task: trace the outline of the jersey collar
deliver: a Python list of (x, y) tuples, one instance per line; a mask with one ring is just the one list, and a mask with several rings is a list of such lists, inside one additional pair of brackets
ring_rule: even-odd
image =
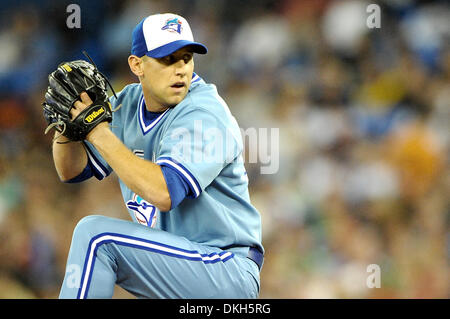
[(202, 82), (204, 82), (203, 79), (194, 72), (193, 73), (191, 83), (191, 84), (188, 91), (189, 92), (199, 84)]
[[(163, 112), (158, 116), (153, 116), (150, 118), (147, 116), (145, 116), (147, 112), (144, 97), (142, 92), (138, 103), (139, 121), (142, 131), (144, 135), (148, 133), (151, 129), (159, 123), (164, 116), (170, 109), (170, 108)], [(203, 79), (194, 72), (192, 76), (191, 84), (188, 91), (189, 92), (199, 84), (202, 82), (204, 82)]]
[(149, 112), (146, 109), (143, 93), (141, 93), (141, 96), (139, 100), (139, 105), (138, 109), (139, 115), (139, 121), (142, 131), (144, 135), (146, 134), (154, 127), (159, 123), (164, 116), (170, 109), (170, 108), (167, 109), (158, 116), (155, 116), (151, 118), (145, 116), (145, 112)]

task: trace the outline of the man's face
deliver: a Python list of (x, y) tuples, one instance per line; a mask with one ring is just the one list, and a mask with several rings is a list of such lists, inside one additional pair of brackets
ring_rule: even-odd
[(140, 78), (143, 88), (147, 94), (146, 99), (146, 106), (153, 110), (162, 110), (166, 108), (175, 106), (183, 100), (187, 94), (190, 86), (194, 68), (193, 53), (187, 46), (165, 57), (156, 59), (146, 56), (142, 57), (143, 65), (143, 74)]

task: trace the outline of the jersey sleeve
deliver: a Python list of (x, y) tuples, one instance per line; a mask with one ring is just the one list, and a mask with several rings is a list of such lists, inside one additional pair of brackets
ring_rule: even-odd
[(238, 142), (236, 134), (236, 127), (227, 122), (226, 118), (223, 119), (208, 110), (200, 108), (196, 108), (185, 112), (181, 112), (170, 124), (160, 142), (158, 155), (156, 163), (162, 166), (169, 166), (176, 170), (188, 185), (194, 198), (199, 196), (202, 191), (219, 175), (223, 168), (235, 159), (242, 151), (242, 144)]
[(171, 205), (170, 210), (177, 206), (183, 201), (185, 197), (189, 197), (191, 192), (189, 185), (182, 177), (179, 172), (172, 167), (164, 164), (161, 168), (169, 193), (171, 201)]
[[(113, 170), (108, 164), (102, 157), (92, 144), (85, 140), (83, 143), (86, 153), (88, 157), (88, 162), (86, 167), (80, 175), (68, 181), (64, 181), (67, 183), (76, 183), (81, 182), (93, 176), (95, 176), (99, 181), (110, 175)], [(123, 102), (126, 96), (129, 91), (137, 86), (137, 84), (130, 84), (125, 87), (119, 92), (114, 96), (110, 96), (109, 99), (113, 110), (118, 110)], [(117, 119), (118, 113), (113, 112), (113, 121), (112, 126), (114, 126), (115, 122), (121, 118)]]
[[(83, 142), (88, 158), (88, 166), (89, 166), (93, 176), (95, 176), (99, 181), (110, 175), (113, 170), (108, 164), (102, 157), (92, 144), (85, 140)], [(110, 96), (109, 99), (113, 110), (120, 108), (119, 106), (122, 102), (128, 91), (134, 85), (128, 85), (122, 90), (116, 94), (117, 98), (114, 96)], [(113, 112), (113, 125), (116, 120), (117, 114)]]
[(63, 180), (64, 183), (79, 183), (84, 181), (92, 177), (93, 175), (93, 171), (89, 162), (89, 160), (87, 164), (87, 165), (81, 173), (73, 178), (72, 178), (68, 180)]
[(102, 157), (92, 144), (87, 141), (83, 141), (83, 144), (85, 148), (88, 158), (88, 164), (90, 165), (93, 175), (99, 180), (101, 180), (110, 175), (113, 170), (112, 169), (108, 164)]

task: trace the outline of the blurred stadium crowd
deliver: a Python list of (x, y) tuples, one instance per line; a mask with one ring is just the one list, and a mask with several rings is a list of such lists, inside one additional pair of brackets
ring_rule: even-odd
[[(280, 163), (277, 174), (260, 174), (261, 163), (247, 163), (252, 203), (261, 211), (263, 223), (263, 242), (267, 251), (262, 276), (261, 298), (449, 298), (449, 208), (450, 172), (449, 168), (450, 76), (450, 12), (446, 1), (418, 2), (408, 0), (378, 1), (381, 11), (381, 28), (369, 29), (366, 24), (368, 1), (293, 0), (270, 1), (206, 0), (122, 1), (19, 1), (1, 2), (0, 23), (0, 298), (56, 298), (62, 280), (73, 228), (82, 216), (97, 213), (128, 219), (114, 175), (101, 182), (93, 180), (77, 185), (62, 184), (55, 173), (51, 155), (51, 136), (44, 136), (45, 124), (40, 107), (47, 84), (47, 75), (62, 61), (83, 58), (81, 51), (86, 50), (118, 91), (129, 82), (138, 82), (127, 66), (132, 28), (145, 16), (159, 12), (176, 12), (188, 18), (197, 40), (208, 45), (209, 55), (196, 57), (196, 72), (208, 82), (215, 83), (242, 128), (279, 128), (279, 154), (270, 154), (270, 144), (261, 137), (258, 147)], [(68, 29), (66, 7), (72, 2), (81, 5), (81, 29)], [(366, 282), (369, 264), (379, 265), (381, 272), (381, 288), (368, 288)], [(127, 297), (126, 293), (118, 291), (116, 297)]]

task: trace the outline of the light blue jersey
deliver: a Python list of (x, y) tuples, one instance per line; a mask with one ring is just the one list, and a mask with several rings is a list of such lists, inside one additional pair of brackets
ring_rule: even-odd
[[(145, 117), (146, 109), (141, 84), (128, 84), (118, 95), (118, 99), (112, 98), (113, 109), (121, 105), (113, 115), (112, 130), (132, 152), (143, 158), (161, 165), (168, 165), (179, 171), (191, 188), (191, 196), (169, 212), (159, 212), (158, 209), (135, 194), (120, 180), (120, 184), (124, 201), (134, 221), (184, 237), (195, 242), (217, 247), (240, 246), (253, 246), (261, 249), (261, 224), (260, 215), (250, 202), (248, 187), (248, 180), (242, 157), (243, 146), (239, 126), (215, 87), (194, 74), (190, 89), (184, 100), (175, 107), (167, 110), (150, 122)], [(91, 145), (89, 158), (97, 169), (96, 176), (101, 179), (110, 174), (112, 170)]]
[[(151, 298), (256, 298), (259, 293), (259, 272), (263, 262), (263, 248), (261, 244), (261, 217), (249, 200), (248, 181), (242, 158), (243, 145), (239, 127), (226, 104), (218, 94), (215, 86), (204, 82), (201, 78), (194, 74), (188, 94), (178, 105), (159, 114), (147, 112), (140, 83), (127, 85), (111, 102), (114, 110), (111, 130), (135, 155), (161, 165), (162, 169), (170, 168), (183, 184), (185, 192), (178, 203), (167, 212), (159, 212), (157, 208), (134, 193), (120, 180), (120, 186), (125, 204), (134, 222), (100, 216), (89, 216), (82, 219), (75, 227), (64, 280), (59, 298), (112, 298), (115, 283), (138, 297)], [(93, 174), (100, 180), (108, 176), (113, 170), (90, 143), (84, 142), (89, 161), (89, 174), (82, 173), (73, 180), (79, 182)]]

